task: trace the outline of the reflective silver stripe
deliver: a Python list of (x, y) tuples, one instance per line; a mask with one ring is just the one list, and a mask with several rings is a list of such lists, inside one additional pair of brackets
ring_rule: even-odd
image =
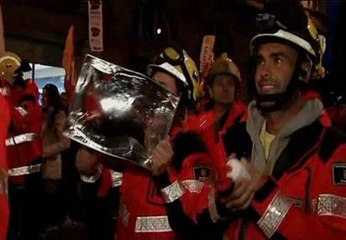
[(346, 218), (346, 198), (341, 196), (329, 194), (322, 194), (320, 195), (319, 195), (317, 200), (313, 200), (314, 212), (315, 214), (325, 216), (334, 216), (344, 218)]
[(270, 238), (277, 230), (282, 221), (293, 203), (286, 197), (280, 193), (278, 193), (273, 199), (264, 213), (257, 223), (267, 237)]
[(166, 202), (166, 203), (170, 203), (180, 198), (185, 192), (186, 191), (183, 185), (177, 180), (168, 186), (160, 190), (163, 197)]
[(120, 172), (115, 171), (111, 170), (110, 172), (111, 172), (112, 183), (112, 187), (116, 187), (121, 186), (122, 182), (123, 174)]
[(25, 133), (27, 134), (23, 134), (11, 137), (6, 139), (5, 144), (6, 146), (10, 146), (23, 143), (25, 142), (29, 142), (35, 140), (35, 139), (38, 135), (35, 133)]
[(126, 226), (128, 226), (129, 219), (130, 215), (130, 213), (125, 205), (121, 202), (120, 203), (119, 212), (119, 216), (122, 220), (122, 223)]
[(0, 89), (0, 94), (2, 94), (4, 96), (10, 96), (10, 93), (8, 88), (3, 87), (1, 88)]
[(208, 196), (208, 208), (210, 216), (212, 221), (215, 222), (219, 219), (220, 219), (220, 215), (218, 213), (215, 201), (215, 189), (213, 188), (210, 192)]
[(20, 116), (24, 116), (23, 117), (28, 114), (27, 110), (26, 110), (22, 107), (16, 107), (15, 109), (22, 115)]
[(97, 172), (93, 175), (89, 176), (82, 174), (81, 173), (80, 177), (83, 182), (90, 183), (95, 183), (100, 177), (102, 173), (102, 169), (98, 168)]
[(182, 181), (182, 183), (186, 189), (190, 192), (195, 193), (200, 193), (203, 187), (204, 183), (198, 180), (186, 180)]
[(146, 217), (137, 217), (136, 222), (135, 228), (135, 232), (147, 233), (150, 232), (168, 232), (172, 231), (172, 230), (169, 224), (168, 217), (166, 216), (148, 216)]
[(9, 176), (17, 176), (28, 175), (34, 173), (40, 172), (41, 170), (41, 165), (43, 164), (36, 164), (34, 165), (24, 166), (22, 167), (12, 168), (8, 170)]

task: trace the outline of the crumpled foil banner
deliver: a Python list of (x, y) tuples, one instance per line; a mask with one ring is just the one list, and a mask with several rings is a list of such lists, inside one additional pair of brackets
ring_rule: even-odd
[(99, 58), (87, 54), (81, 70), (75, 89), (75, 97), (70, 109), (68, 121), (68, 127), (64, 134), (71, 139), (90, 148), (121, 160), (125, 160), (136, 164), (148, 169), (151, 168), (150, 156), (152, 151), (159, 142), (168, 135), (175, 113), (180, 98), (173, 95), (159, 85), (153, 80), (142, 74), (105, 61)]

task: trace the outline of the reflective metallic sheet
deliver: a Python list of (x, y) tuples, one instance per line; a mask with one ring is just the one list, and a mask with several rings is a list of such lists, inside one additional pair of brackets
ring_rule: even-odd
[(150, 170), (150, 156), (152, 151), (160, 140), (167, 136), (169, 132), (179, 100), (179, 98), (171, 94), (165, 89), (157, 84), (151, 79), (142, 74), (136, 72), (108, 62), (93, 56), (87, 55), (84, 62), (76, 85), (74, 101), (71, 106), (68, 122), (68, 127), (64, 134), (70, 138), (88, 147), (116, 158), (132, 162)]

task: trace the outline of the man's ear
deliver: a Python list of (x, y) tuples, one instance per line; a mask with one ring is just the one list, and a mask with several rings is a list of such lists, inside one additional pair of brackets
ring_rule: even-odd
[(312, 73), (312, 63), (309, 61), (306, 61), (302, 62), (302, 63), (300, 67), (299, 74), (299, 80), (304, 82), (308, 83), (311, 77)]

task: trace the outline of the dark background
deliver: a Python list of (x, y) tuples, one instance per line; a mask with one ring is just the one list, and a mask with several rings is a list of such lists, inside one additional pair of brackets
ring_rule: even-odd
[[(251, 79), (251, 73), (249, 67), (248, 43), (254, 33), (254, 18), (265, 0), (103, 0), (104, 48), (103, 53), (91, 53), (89, 49), (88, 36), (88, 21), (87, 0), (1, 0), (3, 16), (6, 50), (17, 53), (21, 57), (30, 60), (31, 62), (61, 67), (63, 49), (66, 36), (70, 25), (74, 24), (76, 33), (75, 38), (77, 72), (86, 53), (90, 53), (111, 62), (143, 72), (148, 61), (168, 42), (172, 41), (177, 42), (188, 51), (198, 65), (202, 39), (205, 34), (216, 34), (215, 55), (225, 51), (238, 64), (245, 80)], [(326, 78), (319, 83), (323, 89), (330, 88), (345, 88), (345, 78), (344, 73), (346, 53), (346, 39), (342, 36), (341, 31), (345, 22), (345, 14), (339, 14), (346, 11), (346, 1), (321, 0), (301, 1), (308, 6), (307, 11), (321, 32), (327, 36), (328, 46), (325, 58), (325, 63), (328, 73)], [(157, 28), (163, 29), (161, 34), (156, 33)]]

